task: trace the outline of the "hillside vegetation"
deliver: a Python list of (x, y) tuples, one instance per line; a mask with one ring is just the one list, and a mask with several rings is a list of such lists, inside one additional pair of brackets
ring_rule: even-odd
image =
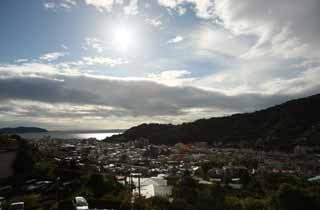
[(320, 116), (319, 112), (320, 104), (320, 94), (309, 97), (290, 101), (283, 104), (279, 105), (263, 110), (250, 113), (236, 114), (231, 116), (198, 120), (194, 122), (177, 125), (165, 124), (144, 124), (131, 128), (121, 135), (110, 138), (107, 140), (128, 141), (143, 138), (149, 139), (151, 143), (160, 144), (174, 144), (178, 142), (190, 143), (188, 142), (206, 141), (211, 143), (246, 144), (261, 146), (284, 146), (300, 144), (303, 145), (320, 145)]

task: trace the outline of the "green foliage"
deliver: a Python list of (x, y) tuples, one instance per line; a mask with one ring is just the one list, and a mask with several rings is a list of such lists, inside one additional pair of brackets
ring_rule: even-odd
[(260, 176), (255, 178), (255, 182), (256, 182), (255, 186), (252, 187), (252, 189), (258, 189), (258, 187), (260, 187), (262, 191), (263, 190), (265, 194), (268, 194), (273, 192), (277, 190), (281, 184), (285, 183), (289, 183), (293, 185), (303, 187), (303, 182), (299, 178), (292, 176), (277, 174), (279, 175), (269, 174), (265, 173), (267, 174), (260, 175)]
[(191, 203), (195, 203), (194, 202), (197, 195), (197, 191), (198, 185), (196, 181), (190, 176), (189, 172), (186, 171), (184, 175), (181, 178), (181, 179), (174, 188), (173, 191), (173, 197), (176, 198), (182, 198), (186, 200)]
[(37, 161), (34, 167), (34, 174), (35, 174), (39, 177), (50, 179), (54, 179), (55, 178), (54, 171), (55, 170), (57, 166), (51, 162), (47, 160), (43, 159), (39, 160), (41, 161)]
[(148, 210), (151, 209), (151, 202), (147, 199), (146, 199), (143, 197), (135, 196), (134, 201), (134, 209), (144, 210)]
[(10, 148), (11, 147), (16, 147), (17, 145), (17, 139), (20, 139), (20, 137), (15, 135), (1, 134), (0, 135), (0, 147)]
[(102, 197), (104, 195), (112, 193), (112, 194), (117, 195), (124, 189), (123, 186), (118, 183), (111, 177), (106, 177), (100, 174), (91, 174), (89, 178), (87, 183), (87, 187), (92, 191), (94, 196), (98, 197)]
[[(246, 188), (240, 191), (233, 190), (222, 184), (204, 185), (199, 185), (186, 173), (174, 188), (173, 195), (173, 200), (171, 204), (161, 200), (157, 202), (152, 201), (151, 203), (152, 209), (160, 210), (164, 209), (185, 210), (193, 209), (204, 210), (304, 210), (316, 210), (320, 209), (320, 185), (313, 186), (294, 177), (277, 175), (269, 176), (269, 175), (258, 177), (250, 177)], [(264, 185), (269, 189), (263, 189), (267, 192), (262, 191)], [(267, 186), (266, 182), (269, 182)]]
[(269, 205), (268, 201), (264, 199), (258, 199), (251, 197), (247, 197), (249, 198), (245, 198), (242, 202), (242, 205), (244, 210), (266, 210), (268, 209), (268, 205)]
[[(290, 101), (286, 103), (260, 111), (251, 113), (237, 114), (231, 116), (207, 119), (202, 119), (189, 123), (184, 123), (180, 125), (162, 124), (143, 124), (132, 128), (128, 130), (123, 134), (110, 138), (114, 141), (118, 140), (122, 141), (125, 140), (129, 141), (141, 138), (145, 138), (149, 139), (151, 143), (160, 144), (174, 144), (180, 142), (184, 143), (200, 141), (231, 143), (239, 145), (240, 140), (248, 146), (267, 149), (281, 148), (287, 151), (291, 151), (295, 144), (319, 145), (320, 127), (320, 119), (316, 114), (320, 106), (320, 94), (306, 98)], [(311, 141), (304, 141), (306, 139)]]
[(225, 198), (224, 202), (224, 206), (226, 210), (235, 210), (235, 209), (239, 210), (243, 210), (242, 206), (241, 201), (239, 198), (231, 196), (229, 196)]
[(307, 209), (312, 210), (320, 209), (319, 197), (315, 197), (310, 191), (293, 186), (289, 184), (282, 184), (277, 192), (275, 196), (275, 200), (276, 208), (280, 210), (303, 210)]
[(150, 199), (151, 205), (153, 210), (168, 210), (170, 206), (170, 203), (168, 199), (160, 197), (154, 197)]
[(29, 194), (31, 195), (26, 195), (19, 197), (15, 198), (14, 201), (21, 201), (25, 203), (25, 210), (32, 210), (36, 209), (40, 207), (40, 196), (37, 194)]
[(17, 152), (16, 158), (13, 164), (13, 168), (16, 175), (26, 174), (30, 174), (32, 171), (34, 167), (35, 163), (35, 156), (34, 156), (32, 147), (25, 141), (24, 140), (20, 140), (19, 143), (19, 148)]
[(200, 189), (198, 189), (198, 192), (196, 201), (194, 205), (197, 209), (202, 210), (216, 209), (217, 210), (222, 208), (220, 208), (222, 205), (223, 199), (219, 201), (219, 200), (214, 197), (210, 188), (204, 187), (206, 188)]
[(176, 198), (178, 199), (174, 199), (174, 200), (171, 204), (170, 208), (168, 209), (173, 210), (189, 210), (193, 209), (193, 206), (188, 202), (184, 199)]
[[(261, 183), (257, 178), (257, 177), (246, 175), (242, 175), (240, 179), (242, 184), (243, 184), (244, 188), (243, 189), (243, 193), (250, 196), (258, 196), (265, 195), (265, 191), (268, 189), (262, 187), (261, 184)], [(273, 184), (270, 184), (272, 187), (276, 189), (276, 186), (273, 187)]]

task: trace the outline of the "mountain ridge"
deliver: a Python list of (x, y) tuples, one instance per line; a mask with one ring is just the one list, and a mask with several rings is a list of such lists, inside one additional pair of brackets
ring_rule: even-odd
[(183, 123), (179, 125), (165, 124), (142, 124), (131, 128), (122, 134), (106, 139), (113, 141), (129, 141), (141, 138), (145, 138), (149, 139), (151, 143), (160, 144), (174, 144), (179, 142), (188, 143), (201, 141), (205, 141), (210, 143), (247, 144), (252, 144), (262, 146), (271, 145), (286, 146), (287, 143), (290, 146), (299, 144), (311, 146), (312, 145), (320, 145), (320, 117), (316, 114), (320, 106), (320, 94), (293, 100), (265, 109), (249, 113), (241, 113), (228, 116), (205, 119), (200, 119), (193, 122)]
[(0, 128), (0, 134), (3, 133), (11, 134), (16, 133), (26, 133), (43, 132), (48, 132), (48, 130), (42, 128), (34, 127), (26, 127), (20, 126), (22, 127), (18, 127), (12, 128), (10, 127)]

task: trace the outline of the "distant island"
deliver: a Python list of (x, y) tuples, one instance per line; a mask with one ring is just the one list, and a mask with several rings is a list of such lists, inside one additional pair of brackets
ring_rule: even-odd
[(293, 100), (273, 107), (251, 113), (235, 114), (230, 116), (206, 119), (202, 119), (192, 122), (178, 125), (166, 124), (143, 124), (129, 129), (122, 134), (107, 138), (108, 141), (131, 141), (143, 138), (148, 140), (154, 144), (174, 144), (180, 142), (185, 143), (202, 142), (206, 142), (214, 144), (224, 144), (245, 145), (259, 147), (293, 148), (296, 145), (305, 145), (309, 146), (320, 145), (320, 117), (319, 113), (320, 105), (320, 94), (305, 98)]
[(36, 127), (18, 127), (14, 128), (0, 128), (0, 134), (3, 133), (11, 134), (16, 133), (33, 133), (48, 132), (48, 130)]

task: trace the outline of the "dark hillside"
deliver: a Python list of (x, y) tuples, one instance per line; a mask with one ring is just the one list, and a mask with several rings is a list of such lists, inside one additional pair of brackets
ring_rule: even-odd
[(41, 128), (33, 127), (18, 127), (14, 128), (0, 128), (0, 133), (5, 133), (9, 134), (16, 133), (30, 133), (45, 132), (49, 132), (46, 130)]
[(297, 144), (314, 145), (320, 145), (320, 94), (309, 97), (290, 101), (283, 104), (279, 105), (263, 110), (251, 113), (237, 114), (231, 116), (216, 118), (202, 119), (189, 123), (184, 123), (180, 125), (150, 124), (143, 124), (132, 128), (128, 130), (123, 134), (114, 137), (108, 140), (119, 140), (128, 141), (137, 139), (142, 137), (149, 139), (152, 143), (161, 144), (174, 144), (178, 142), (194, 142), (199, 141), (231, 143), (255, 144), (264, 145), (293, 145)]

